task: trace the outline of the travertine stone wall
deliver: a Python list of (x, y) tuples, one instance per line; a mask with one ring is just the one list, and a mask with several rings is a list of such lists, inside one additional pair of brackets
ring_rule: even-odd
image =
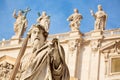
[[(120, 55), (120, 50), (119, 46), (120, 42), (120, 29), (117, 29), (113, 30), (106, 30), (102, 32), (98, 31), (93, 31), (83, 34), (82, 34), (79, 32), (69, 32), (60, 34), (50, 35), (48, 39), (50, 41), (55, 37), (59, 38), (60, 42), (60, 44), (64, 47), (66, 59), (66, 62), (69, 68), (70, 73), (71, 77), (71, 80), (103, 80), (120, 79), (119, 74), (115, 73), (111, 73), (110, 70), (110, 60), (113, 58), (119, 57)], [(13, 58), (17, 58), (17, 56), (20, 50), (23, 40), (17, 41), (16, 42), (18, 43), (14, 44), (10, 42), (12, 42), (12, 40), (5, 40), (0, 42), (0, 62), (5, 61), (6, 61), (9, 63), (11, 62), (8, 62), (13, 60), (11, 59)], [(29, 42), (25, 53), (30, 53), (31, 51), (30, 44)], [(2, 57), (5, 56), (7, 56), (12, 57), (12, 58), (5, 58), (3, 61)]]

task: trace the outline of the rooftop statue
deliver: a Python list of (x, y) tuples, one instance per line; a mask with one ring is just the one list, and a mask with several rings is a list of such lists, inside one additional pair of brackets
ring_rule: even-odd
[(68, 17), (67, 21), (70, 21), (70, 26), (72, 31), (79, 31), (79, 28), (81, 19), (83, 19), (82, 15), (80, 14), (79, 13), (78, 9), (74, 9), (74, 13)]
[(70, 76), (69, 73), (68, 68), (65, 61), (65, 53), (63, 48), (60, 44), (58, 39), (56, 39), (56, 38), (51, 41), (53, 42), (47, 42), (48, 33), (42, 25), (38, 24), (34, 25), (33, 24), (32, 28), (31, 28), (29, 33), (31, 38), (30, 37), (32, 44), (32, 52), (27, 54), (27, 53), (23, 55), (22, 59), (21, 57), (20, 66), (18, 67), (20, 67), (19, 71), (20, 75), (18, 79), (19, 80), (69, 80)]
[(107, 14), (104, 12), (101, 5), (98, 5), (98, 10), (95, 14), (92, 9), (91, 11), (90, 11), (92, 16), (95, 18), (95, 22), (94, 27), (95, 30), (105, 30), (106, 22), (107, 18)]
[(39, 18), (38, 16), (37, 22), (41, 25), (44, 26), (46, 31), (49, 32), (50, 20), (50, 16), (47, 15), (45, 11), (44, 12), (43, 10), (42, 15), (38, 14)]
[(14, 38), (21, 38), (26, 30), (28, 22), (26, 18), (26, 16), (29, 10), (30, 12), (30, 9), (28, 8), (27, 9), (23, 11), (21, 10), (18, 11), (18, 15), (16, 15), (16, 10), (14, 10), (13, 15), (13, 16), (16, 20), (16, 22), (14, 24), (14, 28), (15, 34)]

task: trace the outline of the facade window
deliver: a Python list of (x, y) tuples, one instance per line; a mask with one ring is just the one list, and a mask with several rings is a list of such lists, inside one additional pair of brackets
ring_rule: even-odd
[(115, 58), (111, 58), (111, 73), (114, 73), (112, 74), (116, 73), (120, 73), (120, 57), (113, 57)]

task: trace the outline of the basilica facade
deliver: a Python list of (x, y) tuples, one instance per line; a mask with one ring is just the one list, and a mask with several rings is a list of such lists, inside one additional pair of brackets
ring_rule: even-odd
[[(54, 38), (58, 38), (60, 43), (63, 47), (65, 51), (65, 58), (70, 74), (70, 80), (120, 80), (120, 31), (119, 27), (118, 29), (105, 30), (105, 26), (104, 23), (98, 23), (99, 19), (97, 22), (95, 22), (94, 30), (92, 30), (89, 32), (85, 33), (81, 33), (78, 27), (80, 25), (73, 21), (70, 24), (71, 31), (65, 33), (49, 35), (47, 41), (51, 41)], [(9, 79), (15, 64), (17, 58), (24, 40), (21, 36), (17, 37), (17, 39), (14, 35), (12, 38), (8, 40), (4, 40), (0, 41), (0, 80), (7, 80)], [(29, 39), (28, 42), (25, 52), (26, 53), (31, 53), (31, 42)], [(81, 15), (77, 15), (79, 16), (79, 22), (82, 18)], [(92, 15), (94, 15), (95, 17), (95, 15), (91, 10)], [(68, 20), (71, 21), (70, 17)], [(76, 12), (78, 13), (77, 9)]]

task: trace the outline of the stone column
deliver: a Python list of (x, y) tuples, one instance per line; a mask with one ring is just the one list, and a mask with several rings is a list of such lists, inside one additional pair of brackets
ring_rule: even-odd
[(96, 53), (92, 53), (91, 56), (91, 61), (90, 65), (91, 63), (90, 70), (90, 80), (99, 80), (99, 72), (100, 64), (99, 66), (100, 62), (100, 54), (98, 50)]
[[(76, 76), (76, 72), (77, 68), (76, 70), (77, 64), (78, 48), (80, 48), (77, 46), (80, 46), (80, 41), (82, 41), (81, 36), (82, 36), (80, 32), (78, 31), (72, 31), (71, 33), (70, 31), (68, 46), (69, 44), (69, 50), (68, 55), (69, 53), (68, 58), (68, 65), (70, 73), (71, 78), (72, 76), (71, 80), (79, 80), (78, 79)], [(73, 78), (74, 78), (75, 79), (73, 79)]]
[(90, 43), (92, 52), (89, 54), (91, 54), (90, 67), (90, 75), (89, 73), (90, 77), (89, 80), (99, 80), (99, 76), (100, 70), (99, 72), (100, 68), (100, 58), (101, 54), (99, 50), (99, 49), (101, 46), (101, 42), (103, 38), (102, 33), (104, 32), (100, 31), (93, 31), (91, 35), (91, 42)]

